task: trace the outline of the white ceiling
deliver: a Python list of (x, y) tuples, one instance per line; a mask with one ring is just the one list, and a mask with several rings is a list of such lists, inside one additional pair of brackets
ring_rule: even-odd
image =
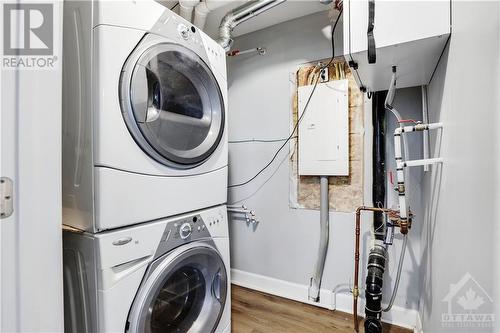
[[(321, 11), (329, 10), (332, 5), (323, 5), (317, 0), (289, 0), (265, 12), (250, 20), (243, 23), (234, 29), (234, 37), (255, 31), (280, 23)], [(206, 26), (204, 30), (209, 35), (215, 39), (218, 35), (218, 28), (222, 18), (228, 11), (246, 2), (245, 0), (232, 1), (230, 0), (212, 0), (215, 2), (227, 2), (227, 4), (210, 13), (207, 18)], [(178, 1), (170, 0), (161, 0), (159, 2), (170, 8)]]

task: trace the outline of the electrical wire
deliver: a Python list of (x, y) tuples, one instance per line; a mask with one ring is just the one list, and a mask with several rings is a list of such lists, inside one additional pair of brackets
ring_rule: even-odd
[[(240, 183), (229, 185), (228, 188), (234, 188), (244, 186), (248, 184), (254, 180), (268, 168), (275, 160), (279, 154), (294, 136), (295, 133), (299, 125), (305, 114), (319, 82), (321, 79), (321, 75), (318, 75), (315, 82), (312, 90), (309, 96), (302, 112), (296, 123), (293, 128), (290, 134), (285, 141), (279, 148), (273, 156), (271, 160), (252, 177), (245, 181)], [(331, 32), (331, 38), (332, 56), (329, 62), (324, 66), (320, 67), (320, 72), (329, 67), (333, 63), (335, 56), (335, 50), (334, 33), (336, 29), (338, 23), (343, 10), (341, 9), (333, 26)]]
[(305, 114), (308, 106), (313, 96), (317, 86), (320, 80), (320, 76), (318, 76), (311, 92), (304, 107), (303, 111), (293, 128), (291, 133), (289, 136), (276, 152), (273, 156), (271, 160), (251, 178), (243, 182), (237, 184), (229, 185), (228, 188), (232, 188), (239, 187), (246, 185), (254, 180), (268, 168), (274, 161), (277, 157), (281, 151), (286, 146), (293, 136)]
[[(393, 69), (393, 73), (388, 93), (386, 97), (385, 104), (385, 108), (392, 113), (397, 120), (400, 127), (403, 127), (405, 122), (411, 121), (409, 122), (415, 121), (411, 119), (403, 119), (397, 109), (392, 106), (395, 94), (396, 88), (396, 72), (394, 67)], [(387, 307), (383, 309), (384, 313), (390, 311), (392, 307), (397, 294), (399, 285), (406, 251), (407, 243), (407, 234), (405, 234), (404, 237), (396, 275), (396, 279), (393, 287), (391, 297), (389, 303)], [(409, 159), (409, 152), (407, 140), (404, 132), (402, 135), (403, 143), (404, 159), (407, 160)], [(408, 168), (405, 168), (404, 172), (405, 176), (405, 182), (406, 188), (410, 188), (409, 182), (410, 180), (409, 175)], [(405, 198), (407, 193), (405, 192)]]
[[(278, 142), (285, 141), (288, 139), (286, 138), (281, 138), (279, 139), (251, 139), (237, 140), (229, 141), (227, 142), (231, 144), (246, 143), (255, 143), (253, 142), (262, 143), (273, 143)], [(295, 136), (290, 139), (297, 139), (298, 137), (299, 136)]]
[(384, 313), (390, 311), (392, 307), (395, 300), (400, 282), (401, 275), (407, 244), (408, 236), (409, 235), (405, 234), (403, 239), (403, 243), (399, 260), (398, 266), (395, 283), (393, 287), (393, 289), (389, 303), (387, 307), (383, 309)]
[(169, 9), (172, 10), (176, 8), (179, 4), (179, 2), (178, 2)]

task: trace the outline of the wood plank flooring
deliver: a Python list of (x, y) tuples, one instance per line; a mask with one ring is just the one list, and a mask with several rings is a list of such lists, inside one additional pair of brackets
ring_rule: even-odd
[[(352, 315), (337, 311), (333, 311), (263, 293), (233, 285), (232, 286), (232, 333), (318, 333), (327, 332), (350, 333), (354, 332), (352, 320)], [(394, 326), (385, 325), (384, 333), (409, 333), (413, 331)], [(362, 326), (360, 322), (360, 331), (363, 331)]]

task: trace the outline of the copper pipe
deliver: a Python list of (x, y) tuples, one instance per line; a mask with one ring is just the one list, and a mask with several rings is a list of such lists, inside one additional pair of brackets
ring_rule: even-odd
[(359, 282), (358, 284), (359, 276), (359, 261), (360, 255), (359, 251), (360, 245), (360, 232), (361, 228), (360, 225), (361, 215), (361, 211), (365, 211), (380, 212), (387, 213), (392, 212), (392, 210), (383, 208), (361, 206), (356, 209), (355, 230), (355, 254), (354, 258), (355, 262), (353, 296), (353, 309), (354, 327), (356, 332), (359, 332), (359, 327), (357, 311), (358, 304), (359, 290)]

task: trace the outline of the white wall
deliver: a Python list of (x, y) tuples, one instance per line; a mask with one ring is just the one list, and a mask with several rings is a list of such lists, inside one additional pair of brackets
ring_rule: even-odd
[[(237, 270), (233, 277), (237, 282), (246, 281), (246, 285), (305, 301), (307, 297), (307, 287), (315, 264), (319, 234), (319, 211), (289, 208), (289, 163), (286, 155), (288, 151), (288, 146), (282, 152), (276, 162), (255, 181), (245, 187), (229, 190), (229, 201), (244, 204), (255, 211), (261, 222), (256, 229), (233, 216), (230, 228), (232, 240), (232, 266)], [(290, 73), (294, 72), (300, 64), (319, 59), (328, 58), (331, 54), (330, 42), (320, 31), (329, 24), (328, 12), (316, 14), (281, 24), (237, 38), (234, 48), (242, 50), (262, 46), (268, 48), (265, 56), (243, 56), (229, 59), (229, 122), (230, 140), (283, 138), (288, 136), (290, 128), (291, 93)], [(351, 311), (349, 288), (352, 284), (354, 237), (354, 214), (331, 212), (330, 217), (330, 243), (324, 275), (322, 299), (323, 305), (328, 306), (336, 301), (337, 308), (343, 311)], [(415, 237), (412, 236), (395, 310), (383, 317), (410, 326), (415, 323), (419, 300), (418, 273), (413, 272), (420, 266), (418, 229)], [(238, 183), (251, 177), (268, 162), (281, 143), (256, 143), (230, 144), (230, 184)], [(371, 205), (371, 110), (365, 115), (365, 202)], [(402, 111), (407, 110), (404, 116), (415, 117), (419, 115), (420, 89), (406, 89), (397, 94), (395, 103)], [(342, 21), (335, 36), (336, 54), (342, 54)], [(370, 240), (370, 219), (368, 214), (363, 226), (362, 240)], [(394, 273), (397, 260), (395, 251), (391, 250), (389, 271)], [(366, 267), (366, 254), (370, 245), (367, 241), (362, 249), (365, 254), (361, 266)], [(394, 280), (388, 277), (384, 299), (388, 300), (389, 284)], [(340, 293), (336, 299), (331, 298), (332, 289)], [(360, 285), (364, 286), (364, 274), (360, 280)], [(405, 312), (403, 308), (415, 310)], [(415, 199), (420, 202), (418, 194)]]
[[(499, 205), (498, 197), (499, 177), (499, 138), (497, 134), (499, 123), (499, 70), (500, 2), (454, 1), (452, 5), (452, 38), (429, 88), (429, 108), (431, 120), (444, 122), (443, 134), (432, 137), (431, 148), (445, 159), (442, 169), (436, 168), (426, 178), (424, 188), (427, 210), (423, 249), (424, 261), (421, 312), (425, 332), (475, 332), (472, 328), (461, 328), (444, 329), (441, 325), (441, 316), (447, 309), (443, 300), (451, 284), (457, 282), (468, 271), (493, 298), (500, 277), (494, 275), (495, 263), (498, 268), (498, 249), (494, 252), (498, 239), (493, 232), (499, 230), (495, 210)], [(484, 332), (500, 330), (498, 325), (496, 329), (484, 328), (476, 331)], [(492, 312), (491, 308), (481, 308), (482, 313)], [(499, 298), (495, 298), (498, 309)]]

